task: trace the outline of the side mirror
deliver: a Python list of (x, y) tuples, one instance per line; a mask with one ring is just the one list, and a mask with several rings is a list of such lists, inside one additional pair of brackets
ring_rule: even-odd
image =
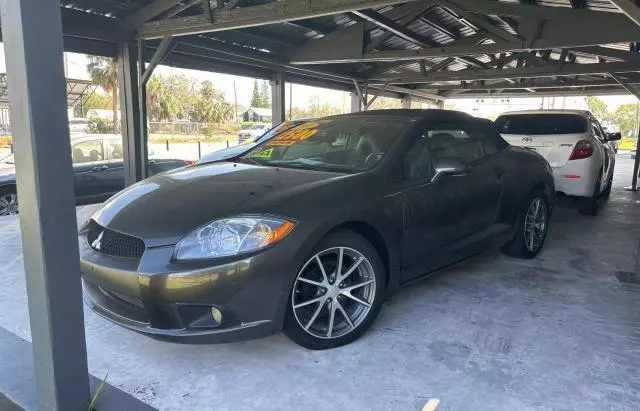
[(436, 160), (435, 167), (435, 172), (431, 180), (433, 183), (444, 176), (460, 176), (468, 174), (469, 170), (468, 166), (464, 163), (457, 157), (444, 157)]
[(614, 132), (612, 133), (606, 133), (606, 138), (604, 138), (608, 141), (616, 141), (621, 140), (622, 137), (620, 132)]

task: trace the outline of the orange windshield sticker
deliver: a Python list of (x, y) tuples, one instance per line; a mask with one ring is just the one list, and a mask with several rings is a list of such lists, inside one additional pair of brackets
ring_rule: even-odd
[(305, 140), (311, 137), (317, 133), (319, 124), (318, 122), (308, 122), (287, 130), (279, 134), (265, 145), (268, 146), (289, 146), (297, 142)]

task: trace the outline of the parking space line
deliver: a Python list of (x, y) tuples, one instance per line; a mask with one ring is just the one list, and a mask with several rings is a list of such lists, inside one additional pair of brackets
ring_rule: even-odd
[(429, 400), (422, 409), (422, 411), (435, 411), (437, 407), (439, 404), (440, 400), (436, 398), (433, 398)]

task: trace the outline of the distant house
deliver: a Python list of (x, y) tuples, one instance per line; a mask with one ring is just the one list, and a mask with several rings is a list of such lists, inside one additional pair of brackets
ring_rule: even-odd
[(244, 122), (270, 122), (272, 117), (272, 112), (271, 108), (257, 108), (251, 107), (244, 112), (243, 112), (241, 116)]

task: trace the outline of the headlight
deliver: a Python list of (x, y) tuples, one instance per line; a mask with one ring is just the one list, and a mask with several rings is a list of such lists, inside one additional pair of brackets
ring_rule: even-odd
[(296, 224), (291, 221), (274, 217), (251, 217), (239, 217), (217, 220), (195, 230), (179, 242), (176, 247), (175, 256), (176, 260), (188, 260), (203, 259), (230, 256), (263, 248), (278, 242), (291, 232)]

